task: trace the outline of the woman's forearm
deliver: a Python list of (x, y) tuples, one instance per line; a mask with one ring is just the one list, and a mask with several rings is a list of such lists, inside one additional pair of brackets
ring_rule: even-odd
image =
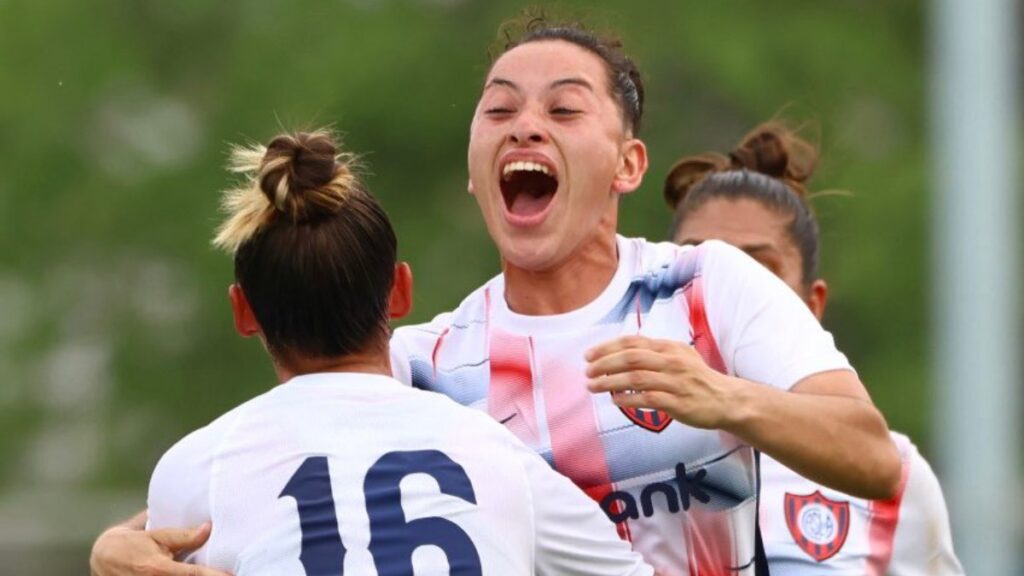
[[(849, 396), (800, 392), (787, 392), (745, 381), (736, 382), (737, 401), (725, 429), (808, 479), (855, 496), (872, 499), (887, 499), (897, 492), (901, 467), (899, 455), (889, 436), (885, 419), (869, 400)], [(816, 375), (811, 378), (843, 377), (841, 373)]]

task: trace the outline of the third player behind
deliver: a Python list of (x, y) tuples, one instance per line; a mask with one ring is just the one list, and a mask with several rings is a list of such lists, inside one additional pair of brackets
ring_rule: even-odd
[[(801, 477), (767, 455), (762, 456), (760, 523), (772, 575), (856, 574), (902, 576), (955, 576), (963, 573), (953, 550), (947, 511), (939, 483), (927, 462), (904, 434), (891, 433), (903, 459), (902, 474), (898, 495), (881, 501), (856, 498)], [(712, 239), (725, 241), (745, 251), (780, 278), (803, 299), (820, 322), (828, 300), (828, 284), (818, 276), (819, 229), (805, 186), (814, 169), (817, 156), (815, 147), (779, 121), (759, 125), (728, 155), (710, 152), (681, 159), (673, 167), (665, 180), (664, 197), (674, 211), (671, 238), (679, 244), (696, 244)]]

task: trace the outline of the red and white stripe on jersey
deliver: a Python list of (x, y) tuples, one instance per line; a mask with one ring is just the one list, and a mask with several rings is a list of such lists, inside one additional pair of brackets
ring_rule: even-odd
[(914, 448), (908, 443), (897, 441), (900, 451), (902, 464), (901, 477), (897, 493), (893, 498), (885, 500), (875, 500), (870, 502), (869, 507), (870, 519), (868, 525), (869, 553), (867, 567), (867, 576), (884, 576), (892, 557), (894, 539), (897, 525), (899, 521), (901, 506), (911, 466), (910, 456), (907, 449)]
[(491, 385), (488, 390), (487, 409), (490, 415), (503, 424), (518, 437), (529, 445), (535, 446), (538, 442), (534, 401), (533, 375), (531, 366), (533, 359), (531, 337), (489, 330), (490, 354), (490, 379)]

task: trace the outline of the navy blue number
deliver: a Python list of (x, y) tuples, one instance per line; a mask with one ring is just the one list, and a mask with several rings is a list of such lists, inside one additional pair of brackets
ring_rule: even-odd
[[(370, 468), (363, 483), (371, 535), (369, 549), (379, 574), (391, 576), (413, 576), (412, 555), (419, 546), (435, 545), (446, 554), (451, 576), (480, 576), (482, 572), (479, 555), (469, 536), (456, 524), (446, 519), (435, 517), (422, 518), (407, 522), (401, 504), (400, 481), (410, 474), (423, 473), (434, 478), (442, 493), (476, 504), (474, 490), (463, 468), (438, 450), (388, 452)], [(307, 457), (278, 497), (291, 496), (297, 501), (302, 535), (300, 560), (308, 576), (339, 576), (343, 574), (343, 564), (346, 550), (340, 538), (326, 457)]]
[(300, 559), (307, 576), (337, 576), (343, 574), (343, 564), (346, 551), (340, 537), (329, 473), (327, 457), (308, 457), (298, 469), (281, 492), (279, 498), (286, 496), (293, 497), (297, 503), (302, 537)]
[(400, 481), (414, 472), (426, 474), (435, 479), (442, 493), (476, 504), (474, 490), (463, 468), (442, 452), (434, 450), (392, 452), (382, 456), (369, 470), (363, 483), (371, 535), (369, 547), (379, 574), (413, 576), (412, 553), (420, 546), (435, 545), (446, 554), (451, 576), (478, 576), (482, 574), (479, 554), (468, 535), (455, 523), (443, 518), (431, 517), (407, 521), (401, 503)]

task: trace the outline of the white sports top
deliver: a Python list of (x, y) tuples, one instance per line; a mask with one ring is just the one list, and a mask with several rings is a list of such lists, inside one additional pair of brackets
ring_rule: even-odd
[(459, 406), (443, 396), (412, 389), (388, 377), (364, 374), (321, 373), (297, 377), (245, 403), (180, 441), (163, 456), (152, 475), (149, 496), (149, 527), (189, 526), (212, 520), (213, 535), (187, 560), (244, 575), (490, 575), (575, 574), (648, 576), (653, 572), (617, 535), (598, 507), (489, 416)]
[(743, 576), (753, 574), (756, 515), (756, 471), (752, 449), (724, 432), (691, 428), (654, 411), (619, 409), (607, 394), (593, 395), (586, 390), (584, 351), (618, 336), (637, 334), (692, 343), (712, 368), (784, 390), (813, 373), (852, 368), (807, 308), (785, 284), (744, 253), (722, 242), (707, 242), (696, 248), (618, 237), (618, 269), (608, 286), (595, 300), (577, 310), (553, 316), (524, 316), (509, 310), (504, 299), (504, 276), (497, 276), (468, 296), (454, 312), (442, 314), (427, 324), (398, 328), (392, 340), (392, 364), (396, 377), (419, 388), (441, 392), (460, 403), (487, 412), (600, 503), (623, 537), (664, 575)]

